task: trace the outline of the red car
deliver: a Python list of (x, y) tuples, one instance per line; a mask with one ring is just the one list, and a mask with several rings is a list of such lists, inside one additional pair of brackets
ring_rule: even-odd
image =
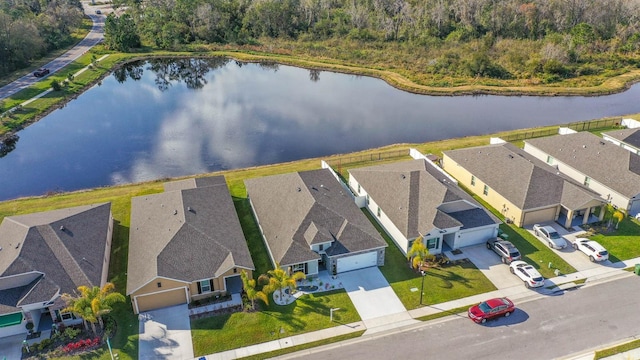
[(513, 302), (506, 298), (494, 298), (473, 306), (468, 309), (468, 317), (475, 322), (484, 324), (487, 320), (501, 316), (508, 317), (511, 313), (515, 311), (515, 306)]

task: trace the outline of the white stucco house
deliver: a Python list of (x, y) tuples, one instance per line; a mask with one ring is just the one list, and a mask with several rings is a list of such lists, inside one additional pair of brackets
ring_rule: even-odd
[(497, 236), (500, 220), (485, 209), (463, 190), (457, 186), (457, 182), (425, 157), (418, 159), (349, 170), (349, 186), (356, 195), (361, 206), (366, 207), (391, 237), (405, 255), (416, 239), (422, 236), (426, 246), (431, 254), (440, 254), (446, 246), (452, 250), (485, 242), (490, 238)]
[(561, 172), (599, 194), (605, 200), (615, 207), (626, 211), (629, 215), (634, 216), (640, 213), (640, 156), (587, 131), (526, 140), (524, 150), (528, 153), (556, 168)]

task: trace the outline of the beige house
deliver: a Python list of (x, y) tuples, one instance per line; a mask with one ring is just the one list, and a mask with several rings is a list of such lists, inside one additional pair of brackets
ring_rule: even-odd
[(0, 227), (0, 337), (28, 333), (25, 324), (31, 321), (34, 325), (33, 332), (51, 330), (55, 324), (73, 325), (83, 322), (70, 313), (62, 312), (66, 305), (60, 296), (65, 293), (76, 295), (78, 286), (103, 287), (107, 280), (113, 229), (113, 221), (110, 202), (30, 214), (5, 217)]
[(191, 179), (166, 183), (164, 193), (136, 197), (132, 199), (130, 240), (129, 245), (127, 292), (131, 299), (135, 313), (189, 302), (223, 293), (240, 294), (242, 290), (241, 271), (246, 271), (251, 278), (254, 267), (247, 244), (225, 180), (223, 176)]
[(556, 169), (509, 143), (501, 143), (486, 146), (445, 151), (442, 160), (443, 168), (463, 185), (501, 213), (505, 219), (519, 226), (525, 226), (543, 222), (555, 221), (567, 228), (595, 221), (601, 220), (604, 214), (602, 208), (606, 203), (596, 192), (562, 174)]
[(266, 244), (272, 262), (292, 271), (300, 271), (312, 276), (325, 269), (335, 273), (339, 273), (368, 267), (384, 265), (386, 242), (355, 203), (349, 191), (335, 176), (330, 169), (321, 169), (245, 180), (245, 184), (254, 214)]

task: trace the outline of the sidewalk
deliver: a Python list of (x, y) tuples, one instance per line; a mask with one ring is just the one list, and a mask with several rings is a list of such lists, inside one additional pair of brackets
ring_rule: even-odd
[[(195, 359), (218, 360), (230, 360), (291, 347), (360, 331), (367, 330), (361, 339), (382, 336), (389, 332), (398, 332), (423, 326), (424, 322), (407, 322), (407, 314), (413, 319), (472, 305), (493, 297), (508, 297), (517, 302), (529, 301), (556, 294), (565, 290), (579, 286), (589, 286), (595, 284), (635, 275), (622, 269), (640, 264), (640, 258), (618, 262), (610, 266), (603, 266), (586, 271), (563, 275), (546, 280), (551, 284), (559, 285), (555, 288), (549, 289), (545, 287), (538, 290), (528, 289), (521, 285), (506, 288), (451, 301), (410, 310), (405, 313), (391, 315), (377, 322), (382, 325), (367, 328), (363, 321), (347, 324), (312, 332), (287, 337), (277, 340), (199, 357)], [(640, 359), (640, 348), (626, 353), (613, 356), (608, 359), (614, 360), (631, 359)], [(594, 352), (585, 352), (587, 353), (574, 355), (565, 359), (580, 360), (593, 359)], [(572, 282), (586, 279), (584, 285), (578, 285)]]

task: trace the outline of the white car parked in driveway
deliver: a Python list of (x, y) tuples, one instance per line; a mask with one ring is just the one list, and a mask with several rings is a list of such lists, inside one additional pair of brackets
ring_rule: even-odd
[(608, 260), (609, 256), (608, 251), (601, 245), (598, 242), (584, 238), (577, 238), (573, 244), (574, 249), (579, 250), (586, 254), (592, 262), (600, 261), (604, 261)]
[(549, 247), (556, 249), (562, 249), (567, 246), (567, 242), (553, 227), (549, 226), (543, 226), (539, 224), (535, 224), (533, 227), (534, 234), (540, 239), (544, 242), (548, 244)]
[(540, 273), (531, 265), (521, 260), (516, 260), (518, 261), (513, 261), (510, 265), (510, 272), (518, 276), (525, 284), (526, 288), (535, 287), (540, 287), (544, 285), (544, 279)]

